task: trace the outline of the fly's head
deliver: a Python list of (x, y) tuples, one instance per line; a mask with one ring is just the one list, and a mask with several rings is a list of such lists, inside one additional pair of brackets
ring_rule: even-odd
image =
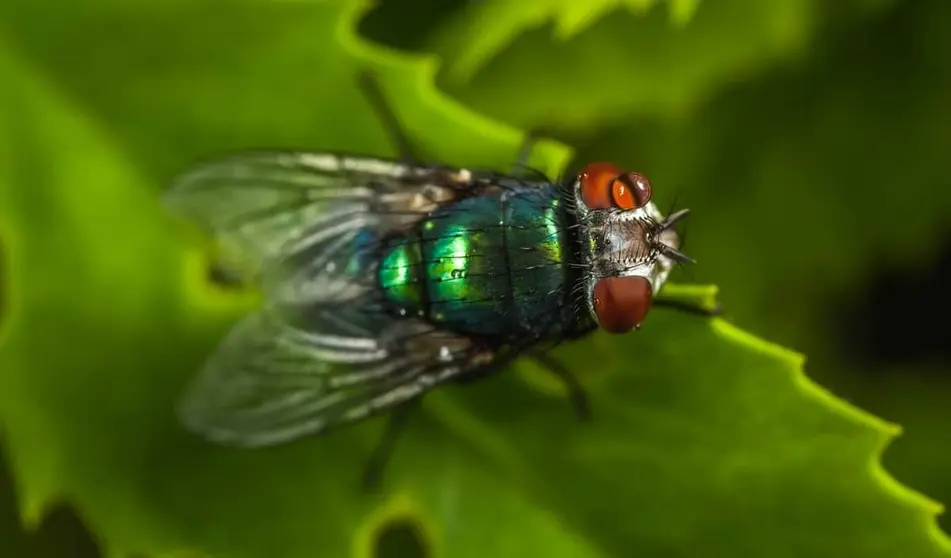
[(574, 193), (585, 261), (584, 293), (589, 312), (602, 328), (613, 333), (622, 333), (639, 328), (650, 308), (655, 294), (660, 290), (674, 266), (679, 263), (693, 263), (691, 259), (679, 251), (680, 237), (672, 226), (689, 212), (686, 208), (664, 217), (651, 200), (651, 184), (642, 174), (625, 172), (611, 163), (591, 163), (580, 172), (574, 184)]

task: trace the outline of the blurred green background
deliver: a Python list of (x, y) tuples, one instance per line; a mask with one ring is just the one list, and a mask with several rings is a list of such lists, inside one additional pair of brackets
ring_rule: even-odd
[[(435, 81), (440, 89), (478, 112), (518, 128), (535, 130), (576, 149), (571, 169), (593, 160), (611, 160), (650, 176), (662, 207), (673, 202), (694, 209), (687, 232), (687, 252), (698, 260), (687, 280), (717, 284), (729, 319), (742, 328), (807, 355), (807, 375), (837, 395), (903, 428), (903, 434), (885, 451), (884, 466), (896, 479), (940, 502), (951, 502), (951, 349), (945, 321), (951, 309), (951, 156), (951, 36), (946, 31), (951, 5), (943, 0), (801, 0), (680, 2), (651, 5), (606, 2), (598, 17), (571, 19), (573, 3), (552, 2), (519, 9), (500, 1), (384, 0), (361, 21), (358, 30), (366, 39), (407, 52), (439, 55), (443, 62)], [(168, 123), (154, 107), (189, 102), (190, 85), (199, 96), (204, 75), (185, 71), (180, 82), (166, 87), (157, 81), (177, 74), (162, 67), (164, 50), (199, 48), (203, 18), (214, 19), (229, 5), (159, 9), (139, 28), (126, 27), (136, 8), (72, 8), (59, 12), (20, 0), (0, 6), (0, 52), (30, 62), (40, 75), (89, 107), (88, 118), (128, 133), (130, 160), (155, 175), (168, 175), (182, 165), (170, 140), (189, 140), (188, 122)], [(96, 541), (66, 507), (48, 515), (37, 533), (24, 534), (15, 511), (17, 497), (7, 468), (0, 468), (0, 529), (24, 556), (96, 556)], [(217, 133), (201, 138), (195, 156), (256, 142), (252, 124), (230, 130), (225, 116)], [(200, 107), (222, 102), (237, 113), (263, 88), (294, 88), (296, 84), (236, 81), (234, 99), (198, 98)], [(258, 57), (254, 44), (267, 40), (252, 21), (236, 21), (246, 43), (235, 46), (235, 59)], [(300, 123), (289, 123), (287, 136), (267, 138), (275, 145), (328, 148), (298, 144)], [(307, 89), (290, 98), (307, 122)], [(392, 533), (395, 547), (413, 546), (405, 530)], [(0, 92), (0, 127), (13, 116)], [(149, 137), (148, 127), (164, 130), (161, 141)], [(307, 34), (283, 37), (292, 46)], [(267, 121), (267, 113), (241, 120)], [(32, 163), (44, 169), (43, 152)], [(341, 145), (351, 141), (341, 129)]]

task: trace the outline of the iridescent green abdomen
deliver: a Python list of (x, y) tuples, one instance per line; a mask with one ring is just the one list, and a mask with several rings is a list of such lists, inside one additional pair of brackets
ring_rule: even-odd
[(461, 333), (491, 336), (544, 329), (554, 332), (567, 328), (566, 317), (573, 315), (568, 300), (572, 275), (570, 267), (574, 251), (569, 238), (569, 218), (561, 204), (561, 192), (553, 186), (505, 191), (495, 195), (469, 198), (437, 209), (413, 231), (393, 241), (384, 256), (379, 269), (379, 280), (386, 299), (401, 313), (421, 314), (442, 328)]

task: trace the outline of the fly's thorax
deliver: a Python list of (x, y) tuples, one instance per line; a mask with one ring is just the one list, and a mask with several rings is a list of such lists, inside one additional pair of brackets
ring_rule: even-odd
[(384, 297), (399, 315), (422, 315), (437, 328), (465, 335), (502, 337), (540, 330), (559, 331), (570, 327), (565, 305), (572, 287), (571, 268), (574, 262), (574, 242), (569, 241), (566, 213), (563, 209), (561, 191), (551, 187), (513, 187), (481, 196), (471, 197), (442, 205), (419, 222), (416, 228), (388, 242), (382, 255), (378, 278)]

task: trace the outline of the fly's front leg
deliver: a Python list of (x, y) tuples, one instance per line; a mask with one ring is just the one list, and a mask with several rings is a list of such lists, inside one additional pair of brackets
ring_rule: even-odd
[(575, 413), (579, 421), (585, 422), (591, 420), (591, 414), (590, 407), (587, 395), (577, 378), (559, 361), (549, 355), (542, 353), (532, 355), (532, 358), (543, 367), (556, 376), (563, 382), (568, 392), (571, 403)]
[(405, 162), (415, 164), (420, 164), (415, 147), (405, 132), (405, 128), (401, 125), (392, 106), (387, 100), (376, 78), (368, 71), (359, 73), (358, 82), (360, 87), (388, 136), (397, 150), (401, 159)]

